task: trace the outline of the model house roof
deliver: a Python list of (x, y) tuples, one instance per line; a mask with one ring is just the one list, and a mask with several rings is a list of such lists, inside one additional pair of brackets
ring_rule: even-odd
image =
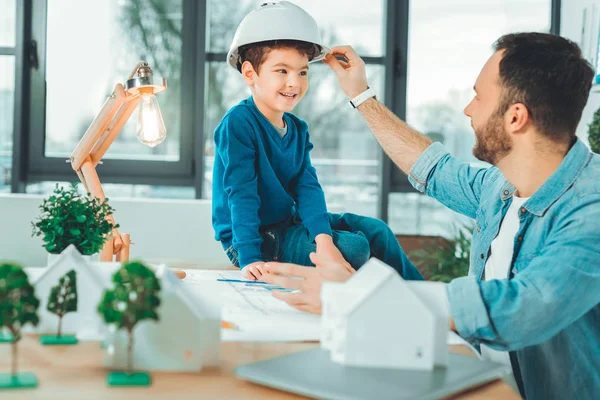
[(174, 295), (186, 305), (194, 314), (198, 319), (215, 318), (220, 319), (220, 309), (218, 312), (208, 309), (191, 293), (191, 289), (182, 283), (184, 282), (174, 274), (167, 266), (163, 264), (158, 267), (155, 273), (161, 284), (161, 294), (165, 294), (169, 293)]
[[(354, 311), (368, 298), (387, 283), (392, 281), (403, 282), (403, 278), (392, 268), (379, 260), (375, 258), (371, 258), (368, 262), (363, 265), (344, 285), (343, 291), (346, 295), (345, 304), (341, 309), (341, 313), (347, 315)], [(417, 295), (413, 296), (420, 302), (421, 302)], [(407, 286), (406, 290), (410, 290)]]
[[(65, 273), (72, 269), (78, 273), (78, 280), (81, 279), (81, 275), (86, 276), (91, 283), (102, 287), (106, 287), (102, 278), (101, 274), (99, 274), (91, 267), (89, 262), (82, 256), (74, 245), (69, 245), (48, 267), (44, 268), (43, 272), (38, 276), (34, 278), (33, 284), (35, 285), (45, 280), (51, 273), (60, 268), (64, 268), (64, 274)], [(52, 284), (56, 284), (56, 282), (52, 282)]]

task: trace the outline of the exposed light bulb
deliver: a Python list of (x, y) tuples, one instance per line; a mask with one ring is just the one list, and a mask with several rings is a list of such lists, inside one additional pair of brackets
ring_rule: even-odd
[(137, 136), (139, 141), (151, 147), (154, 147), (162, 142), (166, 137), (166, 129), (156, 97), (152, 94), (144, 94), (140, 103), (138, 111)]

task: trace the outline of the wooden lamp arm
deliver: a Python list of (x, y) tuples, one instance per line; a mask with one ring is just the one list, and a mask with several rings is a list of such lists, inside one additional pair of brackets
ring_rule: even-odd
[[(129, 95), (123, 90), (123, 85), (119, 83), (104, 104), (101, 110), (91, 124), (71, 155), (70, 159), (72, 167), (76, 172), (87, 192), (102, 202), (106, 199), (96, 169), (99, 162), (134, 111), (141, 100), (140, 94)], [(101, 261), (111, 261), (113, 254), (118, 254), (118, 259), (124, 257), (128, 260), (129, 250), (129, 235), (124, 239), (115, 227), (112, 232), (113, 238), (106, 243), (101, 255)], [(112, 215), (106, 218), (112, 223), (116, 224)]]

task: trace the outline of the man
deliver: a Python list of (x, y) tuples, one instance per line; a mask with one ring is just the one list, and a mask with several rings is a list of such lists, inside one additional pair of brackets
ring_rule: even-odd
[[(435, 144), (406, 125), (373, 97), (357, 107), (387, 154), (407, 174), (414, 187), (454, 210), (475, 219), (469, 276), (456, 279), (446, 286), (451, 315), (450, 327), (471, 342), (509, 353), (513, 372), (522, 396), (531, 399), (591, 399), (600, 396), (600, 206), (600, 156), (590, 152), (574, 135), (588, 97), (594, 73), (576, 44), (561, 37), (538, 33), (522, 33), (503, 36), (494, 44), (495, 52), (484, 66), (474, 86), (475, 96), (464, 111), (471, 121), (476, 137), (474, 156), (491, 164), (491, 168), (475, 168), (450, 156), (440, 143)], [(277, 292), (275, 296), (300, 309), (320, 313), (320, 288), (323, 281), (344, 281), (350, 277), (337, 262), (313, 256), (314, 269), (270, 263), (263, 280), (301, 291), (297, 293)], [(364, 63), (350, 47), (333, 48), (333, 54), (345, 56), (347, 63), (330, 56), (324, 61), (335, 71), (342, 90), (352, 99), (367, 89)], [(287, 275), (304, 278), (291, 280)]]

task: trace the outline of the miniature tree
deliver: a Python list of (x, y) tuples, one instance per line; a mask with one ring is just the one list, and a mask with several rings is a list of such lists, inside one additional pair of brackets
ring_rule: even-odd
[(590, 146), (592, 151), (596, 153), (600, 154), (600, 108), (594, 112), (592, 123), (588, 125), (588, 137)]
[(106, 290), (98, 307), (99, 312), (107, 324), (114, 324), (117, 330), (126, 329), (128, 336), (128, 346), (127, 367), (125, 373), (109, 373), (107, 380), (109, 385), (127, 386), (134, 386), (150, 385), (150, 376), (144, 372), (133, 374), (133, 330), (140, 321), (147, 319), (158, 321), (157, 307), (161, 304), (158, 295), (160, 288), (160, 284), (153, 271), (140, 262), (133, 261), (124, 264), (112, 277), (115, 287), (111, 290)]
[(32, 373), (17, 373), (17, 345), (21, 337), (21, 330), (25, 325), (29, 323), (36, 326), (39, 321), (37, 310), (39, 306), (39, 301), (35, 296), (33, 286), (29, 283), (28, 278), (20, 265), (8, 263), (0, 264), (0, 328), (5, 327), (11, 334), (13, 339), (11, 343), (12, 349), (12, 365), (10, 374), (0, 374), (0, 388), (32, 387), (37, 386), (37, 377)]
[(108, 199), (102, 201), (89, 195), (85, 196), (79, 193), (76, 184), (72, 184), (70, 188), (65, 189), (57, 184), (52, 195), (45, 199), (39, 207), (42, 212), (37, 221), (32, 223), (32, 236), (43, 236), (44, 247), (50, 254), (59, 254), (72, 243), (82, 255), (91, 255), (100, 251), (105, 242), (110, 236), (112, 230), (119, 227), (112, 219), (113, 210), (108, 203)]
[(71, 335), (62, 336), (62, 319), (65, 314), (77, 311), (77, 293), (76, 274), (75, 270), (71, 270), (61, 277), (58, 284), (51, 289), (48, 301), (47, 310), (58, 316), (58, 329), (56, 335), (45, 335), (40, 337), (41, 343), (46, 345), (55, 344), (77, 344), (77, 339)]

